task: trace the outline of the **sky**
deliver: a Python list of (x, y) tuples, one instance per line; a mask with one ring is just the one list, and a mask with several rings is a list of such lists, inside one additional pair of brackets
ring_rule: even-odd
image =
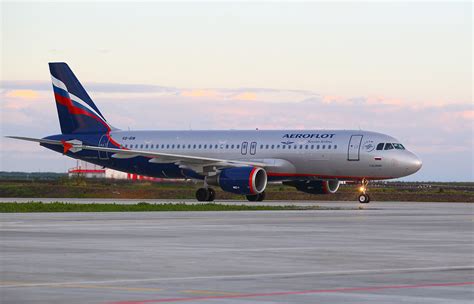
[(121, 129), (321, 129), (359, 129), (377, 131), (396, 137), (423, 160), (423, 169), (404, 180), (441, 181), (474, 181), (474, 120), (472, 70), (472, 2), (308, 2), (304, 3), (244, 2), (171, 3), (157, 2), (0, 2), (1, 28), (0, 108), (1, 114), (0, 171), (50, 171), (63, 172), (74, 165), (74, 161), (33, 144), (4, 139), (5, 134), (38, 137), (60, 133), (47, 63), (53, 61), (66, 61), (111, 124)]

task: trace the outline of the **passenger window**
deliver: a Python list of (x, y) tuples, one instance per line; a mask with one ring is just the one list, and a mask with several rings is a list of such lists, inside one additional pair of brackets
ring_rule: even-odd
[(238, 145), (237, 144), (236, 149), (240, 149), (240, 145)]
[(180, 144), (178, 144), (177, 147), (177, 149), (180, 149)]
[(334, 145), (334, 149), (337, 149), (337, 145)]
[(145, 149), (148, 149), (148, 144), (146, 144), (145, 147)]
[(166, 148), (169, 149), (170, 145), (168, 144), (167, 143)]
[(322, 145), (322, 149), (325, 149), (325, 145)]
[(201, 149), (201, 144), (200, 145), (199, 143), (198, 148)]
[(280, 149), (280, 145), (277, 145), (276, 148), (279, 149)]
[(286, 149), (286, 145), (282, 145), (282, 149)]
[(295, 144), (293, 148), (296, 149), (299, 147), (296, 145)]
[(320, 149), (320, 145), (317, 145), (317, 150), (319, 150)]
[(265, 147), (265, 149), (268, 149), (269, 147), (268, 143)]
[(383, 150), (384, 144), (385, 143), (379, 143), (376, 148), (376, 150)]
[(227, 143), (225, 147), (227, 150), (229, 147), (229, 145)]
[(216, 143), (215, 148), (216, 149), (218, 149), (218, 145)]
[(234, 149), (234, 144), (232, 144), (231, 147), (231, 149)]
[(288, 149), (291, 149), (291, 145), (288, 145)]
[(387, 143), (385, 146), (384, 150), (389, 150), (394, 149), (393, 145), (391, 143)]
[(307, 145), (305, 145), (305, 149), (308, 149), (309, 146)]
[(331, 145), (328, 145), (328, 149), (331, 149)]
[(193, 149), (196, 149), (196, 144), (194, 144), (193, 147)]
[(263, 144), (261, 144), (260, 147), (260, 149), (263, 149)]
[(273, 145), (271, 145), (271, 149), (274, 149), (275, 146)]
[(314, 145), (311, 145), (311, 149), (313, 150), (314, 149)]

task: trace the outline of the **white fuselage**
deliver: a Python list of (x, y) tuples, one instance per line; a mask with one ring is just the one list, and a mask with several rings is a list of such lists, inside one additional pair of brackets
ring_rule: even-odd
[(234, 160), (257, 161), (267, 163), (267, 173), (270, 177), (281, 178), (299, 176), (303, 177), (330, 178), (344, 180), (375, 179), (385, 179), (403, 177), (418, 171), (421, 166), (421, 161), (412, 153), (404, 149), (377, 150), (377, 145), (381, 143), (399, 144), (398, 140), (390, 136), (374, 132), (355, 130), (274, 130), (270, 131), (252, 130), (250, 131), (114, 131), (110, 133), (111, 138), (124, 148), (129, 149), (175, 154)]

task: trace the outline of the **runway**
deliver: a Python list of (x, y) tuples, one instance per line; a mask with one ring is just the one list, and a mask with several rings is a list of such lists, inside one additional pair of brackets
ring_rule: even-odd
[[(352, 202), (294, 202), (300, 204), (334, 205), (347, 207), (342, 210), (193, 212), (0, 214), (1, 228), (1, 260), (0, 303), (106, 303), (110, 304), (167, 303), (403, 303), (472, 303), (474, 296), (474, 205), (466, 203), (415, 203), (375, 202), (360, 210)], [(287, 204), (290, 202), (265, 202), (277, 204)]]

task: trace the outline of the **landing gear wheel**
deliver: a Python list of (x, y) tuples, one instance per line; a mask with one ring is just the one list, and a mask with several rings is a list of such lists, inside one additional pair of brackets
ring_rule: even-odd
[(262, 201), (264, 200), (266, 195), (265, 196), (265, 192), (263, 192), (258, 194), (252, 195), (246, 195), (247, 200), (252, 202), (257, 201)]
[(246, 195), (247, 200), (251, 202), (253, 202), (258, 201), (259, 195), (257, 194), (255, 195)]
[(207, 201), (211, 202), (215, 200), (215, 194), (216, 194), (214, 189), (210, 188), (208, 188), (209, 196), (208, 200)]
[(364, 204), (368, 204), (370, 201), (370, 196), (368, 194), (364, 193), (362, 194), (360, 194), (358, 198), (359, 202), (359, 203)]
[(199, 201), (208, 201), (210, 197), (210, 191), (208, 189), (204, 188), (199, 188), (196, 192), (196, 199)]

